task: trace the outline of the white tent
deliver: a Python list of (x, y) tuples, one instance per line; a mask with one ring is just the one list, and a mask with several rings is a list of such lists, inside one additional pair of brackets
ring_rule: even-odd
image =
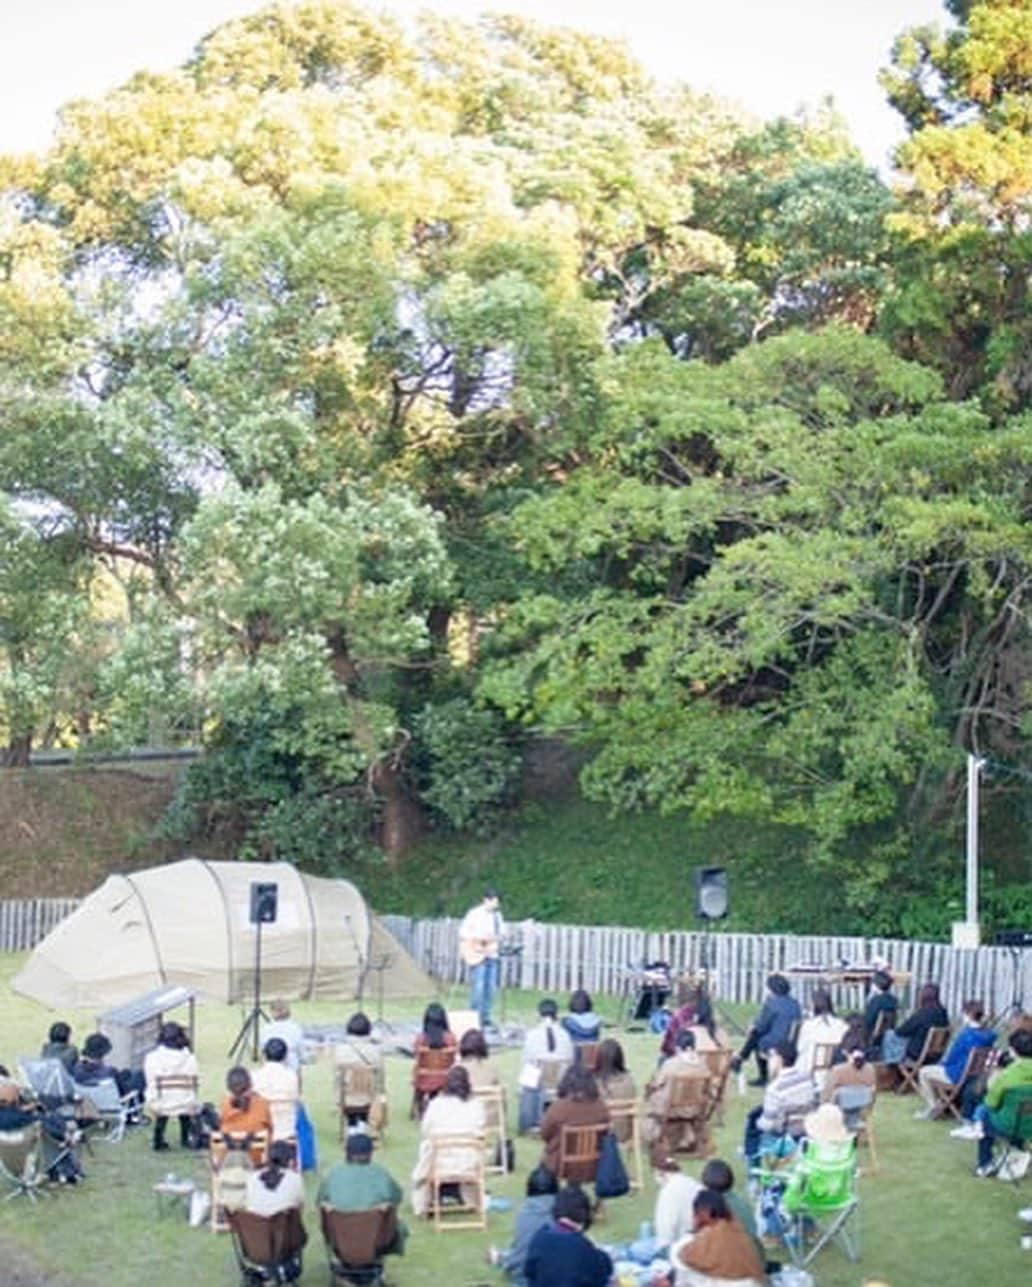
[(343, 999), (357, 996), (362, 980), (370, 992), (378, 993), (382, 982), (369, 969), (389, 957), (382, 979), (384, 997), (430, 997), (434, 985), (370, 911), (358, 890), (350, 882), (309, 876), (286, 863), (210, 862), (192, 858), (126, 875), (112, 875), (38, 945), (12, 984), (15, 990), (52, 1008), (85, 1008), (116, 1005), (165, 984), (179, 984), (225, 1002), (246, 1001), (253, 996), (256, 930), (249, 917), (252, 882), (277, 884), (277, 917), (261, 929), (262, 994), (289, 999)]

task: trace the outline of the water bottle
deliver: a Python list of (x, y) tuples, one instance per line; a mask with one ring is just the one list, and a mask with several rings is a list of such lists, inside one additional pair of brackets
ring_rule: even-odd
[(739, 1096), (744, 1096), (746, 1092), (746, 1076), (744, 1068), (740, 1068), (737, 1075), (737, 1092)]

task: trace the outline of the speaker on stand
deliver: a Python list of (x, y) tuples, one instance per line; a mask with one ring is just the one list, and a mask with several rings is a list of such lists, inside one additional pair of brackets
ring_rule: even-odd
[(260, 1006), (261, 980), (262, 925), (275, 923), (278, 915), (278, 885), (274, 882), (252, 882), (250, 886), (249, 921), (255, 926), (254, 1003), (228, 1053), (230, 1058), (237, 1058), (246, 1046), (248, 1035), (252, 1037), (252, 1053), (254, 1061), (258, 1060), (260, 1023), (269, 1019)]
[(712, 1001), (710, 983), (710, 927), (712, 922), (726, 918), (729, 912), (730, 896), (728, 870), (721, 866), (702, 866), (695, 869), (694, 876), (695, 914), (701, 928), (699, 972), (706, 995), (715, 1013), (719, 1014), (725, 1026), (739, 1033), (743, 1031), (740, 1024)]

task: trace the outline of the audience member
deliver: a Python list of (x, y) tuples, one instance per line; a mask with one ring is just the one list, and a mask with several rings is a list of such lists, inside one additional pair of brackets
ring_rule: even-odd
[(801, 1012), (798, 1002), (790, 994), (790, 984), (783, 975), (773, 974), (767, 978), (768, 996), (757, 1018), (749, 1030), (745, 1044), (732, 1061), (732, 1069), (737, 1072), (749, 1055), (755, 1052), (758, 1071), (758, 1076), (752, 1084), (762, 1086), (767, 1084), (769, 1074), (767, 1061), (769, 1053), (777, 1046), (790, 1041), (795, 1025), (801, 1021)]
[(423, 1016), (422, 1029), (416, 1036), (414, 1042), (414, 1051), (417, 1057), (413, 1070), (413, 1085), (419, 1080), (419, 1092), (425, 1098), (431, 1098), (439, 1093), (443, 1086), (448, 1070), (436, 1071), (419, 1070), (418, 1052), (422, 1049), (455, 1049), (457, 1044), (454, 1034), (450, 1031), (446, 1012), (443, 1006), (438, 1003), (432, 1003), (427, 1006)]
[(526, 1184), (526, 1197), (516, 1216), (512, 1243), (507, 1249), (491, 1248), (488, 1255), (489, 1263), (502, 1269), (512, 1280), (515, 1287), (526, 1287), (525, 1264), (530, 1245), (537, 1231), (547, 1225), (553, 1217), (556, 1196), (559, 1190), (557, 1178), (546, 1166), (540, 1164), (529, 1173)]
[(926, 1106), (915, 1114), (918, 1118), (927, 1119), (936, 1115), (937, 1105), (935, 1086), (958, 1086), (965, 1076), (969, 1055), (973, 1050), (990, 1048), (996, 1042), (996, 1033), (986, 1026), (984, 1004), (977, 1000), (968, 1000), (963, 1007), (963, 1026), (948, 1048), (941, 1063), (925, 1065), (918, 1071), (918, 1090)]
[(812, 1002), (812, 1016), (804, 1020), (800, 1026), (797, 1044), (797, 1063), (800, 1069), (813, 1073), (816, 1050), (818, 1045), (838, 1045), (844, 1036), (848, 1026), (845, 1020), (835, 1014), (831, 996), (826, 990), (819, 989), (814, 992)]
[(572, 993), (569, 1003), (569, 1013), (562, 1019), (562, 1025), (575, 1045), (598, 1041), (602, 1026), (600, 1017), (593, 1012), (591, 996), (583, 989), (577, 989)]
[(530, 1287), (606, 1287), (612, 1276), (613, 1266), (610, 1257), (593, 1243), (585, 1234), (591, 1223), (591, 1211), (588, 1197), (578, 1185), (568, 1185), (556, 1196), (553, 1219), (536, 1233), (530, 1242), (525, 1263), (525, 1278)]
[(251, 1075), (246, 1068), (237, 1065), (228, 1071), (226, 1079), (228, 1094), (223, 1101), (220, 1112), (220, 1129), (225, 1135), (248, 1136), (265, 1133), (271, 1136), (272, 1124), (269, 1106), (266, 1100), (252, 1089)]
[(770, 1052), (771, 1079), (766, 1087), (762, 1104), (747, 1115), (744, 1148), (746, 1158), (752, 1160), (764, 1152), (772, 1152), (779, 1156), (788, 1156), (794, 1149), (797, 1138), (802, 1134), (802, 1117), (817, 1103), (817, 1089), (812, 1077), (807, 1071), (797, 1067), (796, 1050), (789, 1042), (783, 1042)]
[[(619, 1042), (609, 1037), (600, 1043), (595, 1071), (601, 1097), (607, 1105), (614, 1101), (637, 1099), (637, 1090), (633, 1078), (626, 1068), (624, 1051)], [(623, 1144), (630, 1139), (633, 1127), (632, 1120), (624, 1115), (613, 1122), (613, 1129), (618, 1141)]]
[(284, 1139), (272, 1143), (268, 1151), (268, 1160), (260, 1170), (248, 1172), (246, 1179), (246, 1195), (245, 1208), (249, 1213), (264, 1217), (271, 1217), (284, 1210), (303, 1207), (305, 1198), (303, 1182), (300, 1174), (292, 1168), (295, 1154), (293, 1146)]
[(152, 1146), (156, 1152), (169, 1149), (165, 1136), (169, 1117), (176, 1116), (179, 1121), (180, 1143), (183, 1148), (191, 1147), (194, 1120), (200, 1108), (196, 1088), (159, 1088), (158, 1079), (168, 1077), (199, 1078), (198, 1062), (190, 1047), (187, 1033), (179, 1023), (169, 1022), (162, 1025), (157, 1046), (144, 1056), (145, 1104), (154, 1119)]
[(834, 1064), (825, 1076), (821, 1089), (821, 1101), (828, 1103), (835, 1103), (838, 1091), (846, 1087), (862, 1087), (870, 1089), (873, 1095), (876, 1090), (876, 1073), (874, 1065), (868, 1061), (865, 1045), (865, 1030), (859, 1024), (843, 1041), (846, 1056), (844, 1062)]
[(885, 1063), (899, 1064), (903, 1059), (916, 1060), (921, 1056), (929, 1030), (934, 1027), (949, 1027), (949, 1017), (941, 1003), (938, 984), (927, 983), (920, 989), (917, 1008), (897, 1029), (885, 1033), (882, 1043), (882, 1058)]
[(474, 1090), (493, 1087), (502, 1084), (497, 1065), (490, 1057), (484, 1032), (478, 1028), (473, 1028), (464, 1033), (459, 1043), (459, 1063), (468, 1072), (471, 1084)]
[(670, 1104), (675, 1082), (683, 1078), (695, 1079), (703, 1085), (708, 1084), (710, 1077), (709, 1069), (696, 1052), (694, 1031), (685, 1028), (678, 1035), (676, 1053), (662, 1063), (649, 1082), (645, 1095), (643, 1135), (654, 1161), (680, 1148), (697, 1146), (700, 1142), (696, 1137), (700, 1124), (686, 1117), (670, 1119)]
[(58, 1021), (50, 1026), (47, 1042), (41, 1047), (40, 1057), (44, 1059), (55, 1059), (60, 1061), (70, 1074), (80, 1056), (75, 1045), (71, 1044), (71, 1028), (66, 1022)]
[(112, 1049), (111, 1041), (102, 1033), (94, 1032), (86, 1038), (80, 1055), (72, 1067), (71, 1074), (74, 1081), (81, 1086), (94, 1086), (103, 1081), (112, 1080), (116, 1083), (119, 1093), (123, 1096), (135, 1091), (142, 1097), (145, 1087), (143, 1072), (116, 1068), (104, 1062)]
[(738, 1287), (754, 1284), (758, 1287), (766, 1281), (763, 1262), (759, 1255), (754, 1241), (740, 1223), (734, 1219), (722, 1194), (704, 1188), (694, 1199), (693, 1210), (695, 1233), (678, 1244), (672, 1255), (675, 1266), (675, 1284), (693, 1287), (717, 1287), (728, 1280), (734, 1281)]
[(728, 1049), (728, 1035), (716, 1025), (712, 1003), (705, 989), (700, 988), (698, 995), (696, 1021), (689, 1029), (695, 1038), (695, 1049), (699, 1052)]
[(975, 1175), (983, 1177), (995, 1174), (993, 1148), (996, 1137), (1010, 1135), (1016, 1129), (1019, 1106), (1019, 1096), (1007, 1093), (1032, 1086), (1032, 1031), (1019, 1027), (1012, 1034), (1009, 1041), (1011, 1060), (990, 1081), (983, 1101), (975, 1111), (974, 1123), (978, 1141), (978, 1163)]
[(300, 1075), (303, 1051), (303, 1031), (301, 1025), (293, 1019), (290, 1005), (284, 999), (270, 1002), (270, 1013), (273, 1020), (262, 1028), (262, 1048), (273, 1038), (278, 1038), (286, 1044), (287, 1050), (285, 1061), (286, 1066)]
[(523, 1045), (518, 1120), (518, 1127), (521, 1133), (537, 1129), (547, 1104), (541, 1085), (541, 1064), (551, 1062), (563, 1066), (573, 1061), (573, 1044), (569, 1035), (558, 1021), (558, 1008), (555, 1000), (545, 999), (539, 1003), (538, 1012), (541, 1022), (527, 1031)]
[[(442, 1091), (429, 1102), (421, 1120), (421, 1140), (420, 1151), (412, 1177), (413, 1188), (412, 1205), (415, 1215), (426, 1215), (430, 1207), (429, 1179), (433, 1139), (445, 1136), (478, 1136), (483, 1134), (485, 1127), (485, 1113), (483, 1103), (472, 1094), (472, 1088), (467, 1070), (458, 1064), (447, 1070)], [(449, 1160), (453, 1168), (460, 1171), (469, 1167), (469, 1161), (464, 1152), (458, 1151)]]
[[(893, 984), (892, 976), (886, 970), (876, 970), (872, 978), (872, 988), (863, 1013), (864, 1032), (870, 1058), (876, 1059), (880, 1058), (882, 1040), (885, 1032), (895, 1027), (896, 1018), (898, 1011), (898, 999), (892, 990)], [(880, 1020), (880, 1030), (875, 1041), (875, 1034)]]
[(676, 1052), (676, 1039), (681, 1030), (696, 1026), (698, 1014), (699, 989), (691, 978), (683, 978), (678, 981), (676, 999), (677, 1005), (663, 1033), (660, 1049), (661, 1057), (669, 1057)]
[[(360, 1133), (347, 1136), (344, 1161), (336, 1163), (321, 1181), (317, 1195), (317, 1204), (344, 1212), (361, 1212), (380, 1206), (399, 1207), (403, 1195), (401, 1188), (386, 1169), (372, 1160), (373, 1142), (370, 1136)], [(408, 1231), (403, 1222), (398, 1219), (396, 1239), (387, 1247), (382, 1249), (382, 1254), (402, 1254)]]
[(683, 1172), (675, 1155), (655, 1158), (653, 1168), (657, 1192), (654, 1214), (654, 1227), (656, 1240), (661, 1248), (668, 1248), (694, 1229), (692, 1203), (703, 1186), (692, 1177)]
[(335, 1081), (337, 1098), (340, 1104), (341, 1086), (345, 1069), (351, 1067), (363, 1067), (371, 1069), (374, 1075), (374, 1098), (369, 1101), (349, 1097), (349, 1109), (346, 1115), (349, 1128), (354, 1128), (361, 1122), (368, 1122), (375, 1127), (381, 1123), (385, 1109), (385, 1076), (382, 1046), (372, 1034), (372, 1024), (364, 1012), (356, 1012), (348, 1021), (344, 1040), (334, 1046)]
[[(575, 1063), (566, 1071), (559, 1085), (558, 1097), (547, 1110), (542, 1120), (540, 1131), (544, 1149), (543, 1163), (554, 1173), (558, 1174), (562, 1131), (564, 1126), (604, 1126), (609, 1124), (609, 1112), (601, 1098), (598, 1084), (593, 1074)], [(583, 1182), (594, 1181), (593, 1169), (586, 1166), (575, 1173), (561, 1178)]]
[(274, 1037), (268, 1040), (263, 1049), (264, 1063), (252, 1075), (252, 1088), (268, 1102), (271, 1115), (273, 1139), (289, 1139), (295, 1137), (297, 1132), (297, 1113), (300, 1091), (298, 1074), (286, 1064), (288, 1048), (282, 1038)]
[(757, 1229), (754, 1206), (734, 1190), (734, 1174), (730, 1165), (724, 1160), (715, 1158), (706, 1163), (701, 1176), (702, 1187), (719, 1193), (723, 1196), (734, 1217), (738, 1220), (752, 1237), (757, 1238)]

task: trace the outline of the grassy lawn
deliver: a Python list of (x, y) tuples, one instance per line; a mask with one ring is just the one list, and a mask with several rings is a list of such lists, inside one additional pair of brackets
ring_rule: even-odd
[[(885, 1097), (879, 1104), (876, 1121), (881, 1171), (861, 1180), (862, 1259), (858, 1266), (849, 1265), (834, 1247), (821, 1254), (816, 1267), (820, 1287), (857, 1287), (868, 1278), (883, 1278), (895, 1287), (950, 1287), (979, 1282), (1003, 1287), (1028, 1280), (1032, 1257), (1020, 1250), (1016, 1210), (1032, 1201), (1032, 1184), (1020, 1189), (971, 1177), (974, 1145), (949, 1140), (945, 1126), (912, 1121), (914, 1098)], [(91, 1287), (127, 1287), (152, 1280), (166, 1287), (205, 1287), (238, 1282), (229, 1237), (191, 1228), (176, 1218), (158, 1220), (152, 1186), (170, 1170), (206, 1183), (204, 1156), (173, 1151), (156, 1156), (149, 1148), (149, 1131), (134, 1131), (121, 1145), (96, 1144), (86, 1184), (33, 1207), (23, 1200), (0, 1204), (0, 1282), (4, 1282), (3, 1247), (17, 1249), (44, 1270), (63, 1272), (64, 1281)], [(504, 1281), (484, 1263), (487, 1245), (507, 1241), (514, 1216), (492, 1213), (487, 1234), (460, 1232), (439, 1234), (416, 1222), (406, 1258), (390, 1262), (390, 1279), (401, 1287), (467, 1287)], [(0, 1062), (13, 1064), (18, 1054), (36, 1050), (54, 1015), (13, 995), (7, 985), (23, 958), (0, 955)], [(417, 1149), (417, 1129), (407, 1118), (410, 1061), (397, 1057), (388, 1064), (393, 1117), (381, 1159), (406, 1187)], [(198, 1053), (204, 1072), (203, 1097), (219, 1100), (228, 1050), (241, 1020), (237, 1010), (218, 1004), (198, 1008)], [(318, 1132), (321, 1166), (331, 1165), (339, 1155), (330, 1065), (320, 1062), (305, 1069), (305, 1098)], [(600, 1241), (632, 1238), (642, 1218), (650, 1218), (655, 1195), (650, 1183), (645, 1194), (608, 1203), (606, 1220), (594, 1230)], [(491, 1180), (491, 1192), (517, 1200), (540, 1150), (535, 1140), (517, 1139), (517, 1174)], [(736, 1155), (745, 1111), (758, 1092), (739, 1098), (732, 1090), (726, 1127), (718, 1134), (719, 1151), (741, 1170)], [(635, 1075), (641, 1083), (654, 1063), (655, 1038), (631, 1033), (624, 1039)], [(310, 1240), (303, 1283), (326, 1283), (326, 1264), (316, 1221), (308, 1211)], [(295, 1012), (302, 1022), (343, 1022), (349, 1010), (345, 1005), (299, 1004)], [(92, 1014), (66, 1014), (79, 1041), (93, 1026)], [(501, 1058), (510, 1086), (515, 1084), (518, 1056), (514, 1050)], [(528, 999), (509, 1005), (510, 1016), (529, 1006)], [(686, 1169), (697, 1175), (701, 1164), (688, 1160)], [(309, 1179), (310, 1198), (317, 1181)]]

